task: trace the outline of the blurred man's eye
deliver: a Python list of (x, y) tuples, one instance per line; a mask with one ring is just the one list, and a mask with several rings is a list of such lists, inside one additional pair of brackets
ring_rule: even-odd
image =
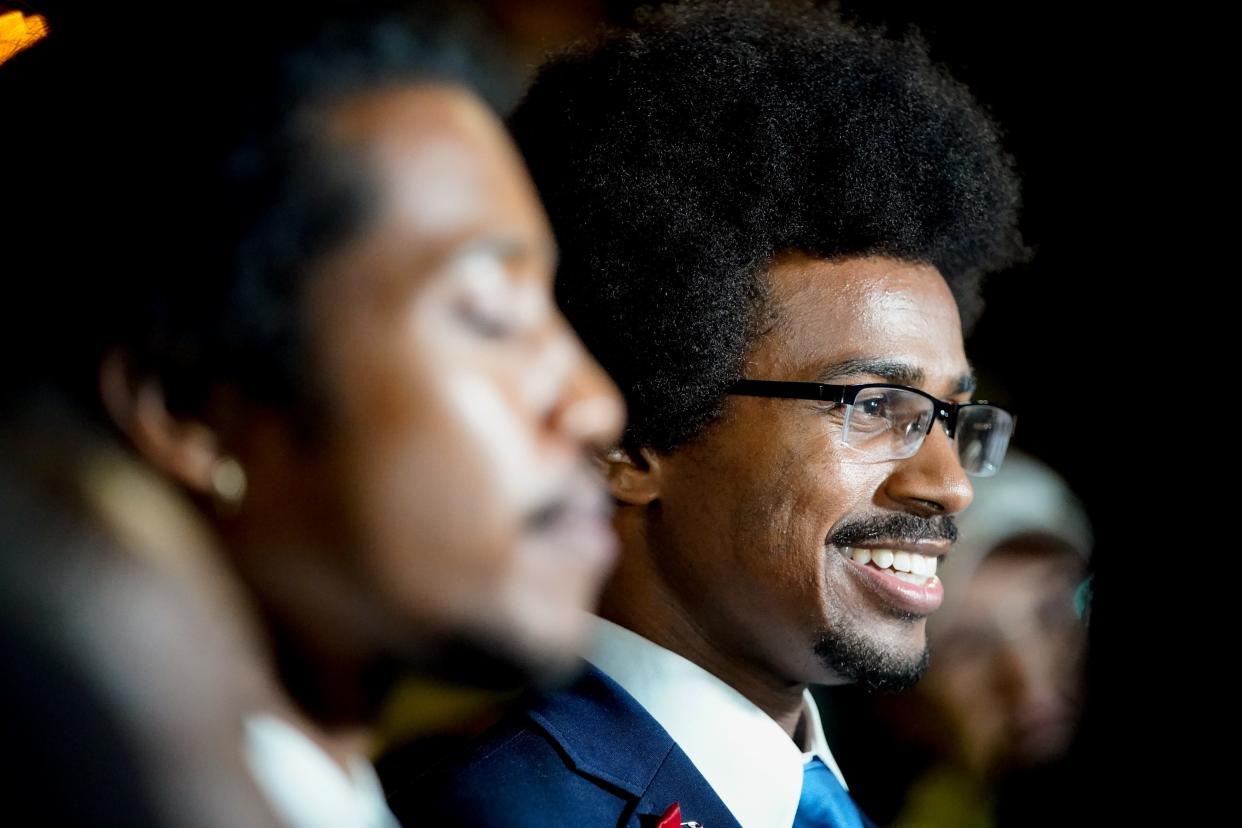
[(517, 333), (517, 326), (515, 320), (483, 308), (475, 303), (467, 301), (460, 304), (457, 310), (459, 319), (474, 333), (485, 339), (500, 340), (507, 339)]

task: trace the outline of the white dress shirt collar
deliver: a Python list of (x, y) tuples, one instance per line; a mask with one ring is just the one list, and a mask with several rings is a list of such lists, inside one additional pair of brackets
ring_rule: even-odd
[(247, 718), (245, 756), (255, 781), (281, 820), (291, 828), (399, 828), (398, 823), (387, 805), (380, 782), (371, 763), (359, 755), (350, 758), (348, 774), (312, 740), (294, 725), (271, 714), (257, 713)]
[(819, 712), (809, 691), (804, 692), (804, 711), (811, 749), (805, 753), (771, 717), (722, 680), (681, 656), (605, 619), (594, 618), (593, 638), (585, 658), (617, 682), (646, 709), (684, 751), (743, 828), (791, 828), (801, 795), (804, 764), (817, 755), (845, 786), (844, 779), (825, 739)]

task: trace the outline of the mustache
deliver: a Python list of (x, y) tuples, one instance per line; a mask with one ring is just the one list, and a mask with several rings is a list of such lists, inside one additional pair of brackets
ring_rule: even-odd
[(544, 531), (552, 528), (561, 520), (573, 514), (590, 514), (605, 520), (610, 518), (614, 510), (612, 499), (608, 496), (605, 484), (594, 468), (584, 464), (568, 477), (558, 489), (544, 498), (526, 514), (526, 526), (536, 531)]
[(838, 547), (859, 545), (868, 542), (891, 540), (922, 541), (926, 540), (956, 542), (958, 538), (958, 528), (952, 517), (923, 518), (908, 514), (897, 514), (886, 516), (877, 516), (848, 523), (835, 530), (828, 538), (829, 543)]

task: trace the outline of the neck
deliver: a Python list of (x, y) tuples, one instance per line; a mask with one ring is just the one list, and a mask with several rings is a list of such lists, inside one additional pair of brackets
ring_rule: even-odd
[(649, 535), (636, 521), (641, 519), (623, 509), (618, 513), (616, 522), (624, 550), (619, 563), (601, 597), (599, 615), (689, 660), (728, 684), (777, 722), (800, 747), (804, 744), (802, 718), (805, 683), (784, 679), (755, 659), (747, 656), (739, 646), (695, 617), (655, 563), (661, 552), (650, 548)]
[(370, 748), (372, 734), (370, 730), (362, 727), (341, 727), (326, 729), (304, 720), (300, 724), (304, 731), (324, 752), (337, 765), (345, 771), (348, 776), (351, 772), (350, 759), (359, 756), (365, 756)]
[(379, 604), (354, 579), (351, 572), (339, 563), (346, 542), (332, 526), (316, 526), (313, 515), (270, 502), (257, 502), (247, 502), (236, 516), (215, 516), (216, 526), (230, 563), (261, 613), (266, 640), (281, 684), (302, 712), (324, 733), (369, 726), (375, 715), (385, 676), (378, 675), (380, 642), (391, 632)]

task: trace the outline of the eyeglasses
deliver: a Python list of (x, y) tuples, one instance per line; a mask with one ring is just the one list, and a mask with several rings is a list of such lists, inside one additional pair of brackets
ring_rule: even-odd
[(976, 477), (993, 476), (999, 469), (1016, 423), (1016, 416), (1004, 408), (984, 401), (956, 403), (941, 400), (916, 388), (886, 383), (839, 385), (805, 382), (743, 379), (733, 384), (728, 393), (750, 396), (802, 399), (830, 402), (843, 407), (842, 443), (856, 451), (864, 462), (883, 462), (911, 457), (917, 452), (936, 421), (942, 419), (948, 436), (954, 441), (963, 470)]

